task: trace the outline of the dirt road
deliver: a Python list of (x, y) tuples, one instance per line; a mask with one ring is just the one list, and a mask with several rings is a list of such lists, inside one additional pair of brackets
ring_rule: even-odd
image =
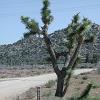
[[(8, 78), (2, 79), (0, 79), (0, 100), (12, 100), (17, 96), (26, 91), (30, 88), (33, 87), (40, 86), (44, 84), (50, 80), (55, 80), (56, 78), (56, 77), (55, 73), (50, 73), (52, 74), (48, 74), (36, 76), (31, 77), (19, 78), (12, 78), (6, 79)], [(77, 69), (76, 71), (75, 69), (74, 75), (77, 75), (81, 73), (92, 71), (94, 69)]]

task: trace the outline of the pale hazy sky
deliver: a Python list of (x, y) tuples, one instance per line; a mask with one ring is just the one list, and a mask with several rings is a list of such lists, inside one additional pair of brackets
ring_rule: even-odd
[[(31, 16), (29, 17), (33, 18), (42, 25), (40, 12), (42, 5), (42, 0), (0, 0), (0, 45), (3, 44), (13, 43), (14, 42), (22, 38), (23, 37), (23, 33), (27, 31), (22, 23), (21, 24), (20, 17), (22, 15), (27, 16)], [(61, 29), (66, 27), (70, 21), (73, 15), (79, 12), (82, 17), (84, 16), (87, 17), (94, 22), (98, 24), (100, 24), (100, 0), (50, 0), (51, 4), (50, 10), (51, 8), (52, 12), (53, 15), (55, 19), (51, 25), (50, 24), (49, 31), (50, 33), (55, 31), (56, 30)]]

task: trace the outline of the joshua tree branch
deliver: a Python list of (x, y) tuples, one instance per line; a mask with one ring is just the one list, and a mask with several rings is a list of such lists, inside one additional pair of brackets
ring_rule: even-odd
[(47, 50), (50, 55), (51, 60), (53, 67), (54, 70), (57, 75), (61, 72), (60, 71), (57, 64), (57, 60), (56, 56), (55, 51), (52, 46), (52, 44), (49, 38), (48, 39), (47, 30), (46, 31), (47, 27), (46, 25), (44, 29), (43, 27), (43, 36), (47, 49)]
[(72, 67), (76, 60), (80, 49), (83, 42), (83, 37), (80, 36), (78, 39), (79, 39), (78, 42), (78, 43), (74, 52), (71, 58), (67, 67), (68, 70), (71, 66)]

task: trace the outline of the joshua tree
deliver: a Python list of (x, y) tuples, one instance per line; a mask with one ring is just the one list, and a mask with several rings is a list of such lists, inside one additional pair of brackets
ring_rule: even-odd
[[(94, 37), (94, 34), (90, 33), (88, 33), (88, 31), (91, 27), (91, 23), (87, 18), (83, 18), (83, 20), (80, 20), (79, 14), (74, 15), (74, 16), (71, 23), (70, 23), (66, 29), (66, 40), (64, 44), (67, 48), (67, 51), (58, 53), (57, 52), (53, 46), (51, 41), (49, 37), (48, 36), (48, 28), (51, 23), (53, 20), (53, 16), (51, 15), (51, 11), (49, 10), (49, 6), (50, 4), (48, 0), (43, 0), (43, 7), (41, 11), (42, 21), (44, 25), (43, 25), (40, 30), (38, 23), (35, 20), (31, 19), (31, 20), (27, 17), (21, 17), (22, 22), (24, 23), (26, 27), (26, 28), (30, 31), (24, 34), (25, 38), (31, 34), (39, 34), (43, 35), (43, 38), (47, 48), (48, 54), (49, 52), (51, 62), (55, 73), (56, 73), (57, 77), (57, 87), (56, 91), (55, 96), (62, 97), (64, 96), (66, 92), (69, 85), (69, 82), (72, 75), (72, 71), (73, 71), (79, 59), (79, 56), (78, 56), (81, 46), (84, 41), (88, 39), (88, 40), (92, 39), (92, 40), (94, 39), (90, 37)], [(64, 56), (65, 57), (64, 64), (63, 68), (60, 70), (58, 66), (57, 61), (60, 56)]]

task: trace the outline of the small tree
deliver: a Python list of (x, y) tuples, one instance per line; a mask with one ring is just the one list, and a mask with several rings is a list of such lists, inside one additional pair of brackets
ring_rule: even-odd
[[(44, 25), (43, 25), (40, 30), (38, 23), (35, 20), (31, 19), (31, 20), (27, 17), (21, 17), (22, 22), (24, 23), (26, 27), (29, 31), (28, 33), (24, 34), (24, 36), (29, 36), (31, 34), (39, 34), (43, 35), (43, 38), (47, 48), (47, 50), (50, 56), (50, 60), (52, 64), (55, 74), (56, 72), (57, 78), (57, 87), (56, 91), (55, 96), (62, 97), (64, 96), (66, 92), (69, 85), (69, 82), (72, 75), (72, 71), (73, 71), (75, 67), (78, 62), (79, 58), (78, 55), (82, 44), (85, 40), (89, 40), (90, 41), (94, 39), (90, 37), (94, 37), (94, 34), (90, 33), (88, 33), (88, 31), (91, 27), (91, 23), (87, 18), (83, 18), (83, 19), (81, 22), (80, 19), (79, 14), (76, 14), (73, 18), (71, 24), (70, 23), (66, 29), (66, 40), (64, 44), (67, 48), (67, 50), (66, 52), (62, 52), (58, 53), (53, 46), (51, 41), (49, 37), (48, 36), (48, 27), (51, 23), (53, 20), (53, 16), (51, 15), (51, 11), (49, 10), (49, 6), (50, 4), (48, 0), (43, 0), (43, 7), (41, 11), (42, 21)], [(64, 64), (63, 68), (60, 70), (58, 66), (57, 61), (60, 56), (64, 56), (65, 57)]]

